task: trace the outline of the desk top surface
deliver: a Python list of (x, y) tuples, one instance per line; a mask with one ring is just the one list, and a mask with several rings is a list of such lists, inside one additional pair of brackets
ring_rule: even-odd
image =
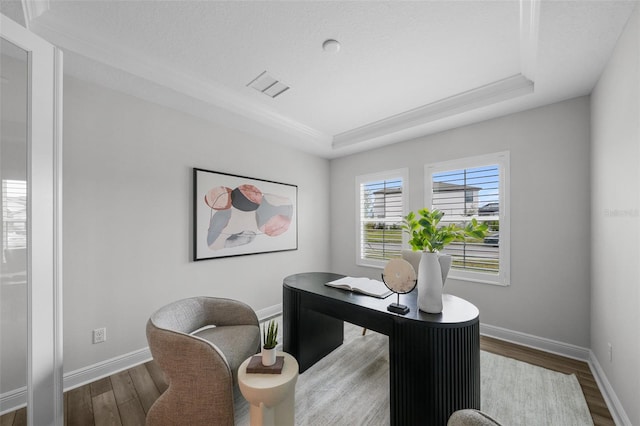
[(410, 312), (405, 315), (397, 314), (387, 311), (387, 305), (397, 302), (397, 295), (393, 294), (385, 298), (381, 299), (327, 286), (324, 284), (330, 281), (338, 279), (345, 275), (323, 272), (311, 272), (291, 275), (285, 278), (283, 282), (284, 287), (294, 290), (305, 292), (328, 299), (333, 299), (339, 302), (351, 304), (394, 317), (400, 317), (409, 320), (427, 322), (444, 326), (448, 324), (457, 324), (473, 322), (478, 320), (479, 312), (476, 306), (461, 298), (448, 294), (443, 294), (443, 312), (438, 314), (431, 314), (420, 311), (417, 307), (417, 289), (407, 294), (400, 294), (400, 303), (410, 307)]

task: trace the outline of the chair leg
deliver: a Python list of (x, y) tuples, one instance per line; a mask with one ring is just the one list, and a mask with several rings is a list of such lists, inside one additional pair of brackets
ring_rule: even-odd
[(362, 336), (365, 336), (365, 334), (367, 330), (366, 328), (363, 328), (362, 332)]

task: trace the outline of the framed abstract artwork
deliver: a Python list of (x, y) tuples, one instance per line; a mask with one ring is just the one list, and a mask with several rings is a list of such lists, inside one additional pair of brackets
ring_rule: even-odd
[(194, 168), (193, 170), (194, 188), (193, 208), (194, 214), (193, 227), (194, 261), (225, 257), (293, 250), (297, 250), (297, 186), (260, 179)]

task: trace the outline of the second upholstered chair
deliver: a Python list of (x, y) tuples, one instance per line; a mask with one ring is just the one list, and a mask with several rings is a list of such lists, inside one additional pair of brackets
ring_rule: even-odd
[(472, 409), (464, 409), (455, 412), (451, 415), (446, 426), (501, 426), (497, 421), (481, 411)]
[(169, 387), (156, 401), (147, 414), (147, 425), (234, 425), (234, 392), (237, 388), (237, 369), (244, 360), (260, 350), (260, 330), (256, 313), (247, 305), (236, 300), (208, 297), (195, 297), (177, 301), (161, 308), (152, 315), (148, 321), (146, 331), (150, 349), (154, 359), (165, 374)]

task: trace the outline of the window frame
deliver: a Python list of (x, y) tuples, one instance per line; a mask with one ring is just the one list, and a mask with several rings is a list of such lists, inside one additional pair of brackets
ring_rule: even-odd
[[(432, 209), (433, 191), (433, 175), (442, 172), (497, 165), (499, 176), (499, 198), (500, 208), (499, 215), (500, 230), (499, 259), (500, 270), (497, 275), (484, 272), (468, 271), (451, 268), (448, 277), (452, 279), (504, 286), (510, 286), (510, 199), (509, 195), (510, 167), (510, 154), (508, 150), (494, 153), (426, 164), (424, 168), (425, 190), (425, 206)], [(481, 218), (477, 213), (474, 217)]]
[[(355, 213), (356, 233), (355, 231), (356, 247), (356, 265), (383, 269), (389, 260), (380, 260), (363, 258), (361, 242), (362, 236), (362, 224), (361, 220), (362, 202), (360, 185), (372, 182), (387, 180), (402, 179), (402, 212), (401, 217), (406, 216), (408, 211), (408, 168), (402, 168), (391, 170), (378, 172), (362, 175), (355, 176), (355, 201), (356, 199)], [(407, 239), (405, 233), (401, 231), (401, 250), (407, 245)]]

